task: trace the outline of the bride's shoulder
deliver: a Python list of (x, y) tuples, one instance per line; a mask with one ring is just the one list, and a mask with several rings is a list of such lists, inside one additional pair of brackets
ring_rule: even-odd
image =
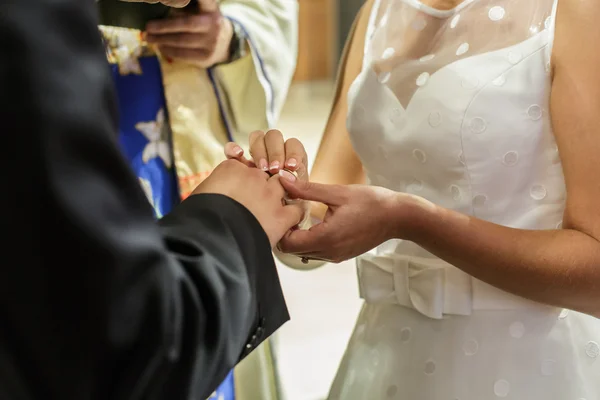
[(555, 25), (555, 34), (552, 57), (555, 67), (571, 65), (579, 60), (583, 61), (597, 71), (600, 64), (600, 52), (597, 51), (598, 41), (600, 41), (600, 24), (597, 22), (600, 17), (600, 1), (596, 0), (558, 0), (557, 5)]
[(364, 37), (368, 29), (369, 23), (371, 19), (372, 13), (374, 12), (374, 8), (375, 4), (379, 0), (367, 0), (363, 5), (359, 11), (355, 19), (354, 24), (355, 30), (354, 35), (361, 37), (364, 41)]

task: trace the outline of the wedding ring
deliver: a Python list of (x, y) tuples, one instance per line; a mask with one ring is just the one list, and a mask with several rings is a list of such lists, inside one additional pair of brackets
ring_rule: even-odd
[(298, 177), (298, 173), (295, 171), (290, 170), (286, 168), (283, 168), (283, 170), (288, 172), (295, 176), (297, 179)]

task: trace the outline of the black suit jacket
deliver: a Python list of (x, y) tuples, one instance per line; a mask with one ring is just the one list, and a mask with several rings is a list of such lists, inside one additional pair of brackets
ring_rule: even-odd
[(157, 224), (153, 219), (150, 206), (117, 146), (112, 82), (97, 28), (94, 0), (1, 0), (0, 5), (0, 174), (1, 249), (0, 284), (0, 400), (63, 400), (206, 399), (236, 363), (289, 318), (266, 235), (251, 213), (233, 200), (219, 195), (197, 195), (189, 198)]

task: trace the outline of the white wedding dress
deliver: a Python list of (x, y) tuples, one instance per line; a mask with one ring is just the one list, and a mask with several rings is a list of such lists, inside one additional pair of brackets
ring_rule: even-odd
[[(368, 30), (363, 70), (350, 89), (348, 131), (371, 184), (418, 195), (442, 206), (505, 226), (526, 229), (560, 229), (566, 196), (563, 172), (549, 117), (550, 65), (556, 0), (467, 0), (451, 11), (439, 11), (414, 0), (378, 0), (374, 6)], [(471, 277), (410, 242), (393, 239), (357, 260), (360, 291), (365, 303), (329, 396), (333, 400), (490, 400), (500, 398), (519, 400), (600, 400), (600, 320), (574, 312), (543, 306), (503, 292)]]

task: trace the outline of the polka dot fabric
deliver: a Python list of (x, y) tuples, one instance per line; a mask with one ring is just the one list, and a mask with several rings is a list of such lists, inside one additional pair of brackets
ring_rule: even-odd
[[(466, 0), (453, 10), (437, 10), (417, 0), (378, 0), (373, 8), (367, 36), (363, 69), (348, 94), (348, 131), (371, 184), (418, 195), (444, 207), (503, 225), (523, 229), (561, 229), (566, 193), (561, 163), (550, 121), (549, 96), (551, 85), (549, 64), (553, 39), (555, 0)], [(412, 243), (392, 239), (357, 260), (360, 291), (366, 302), (330, 394), (329, 399), (476, 400), (493, 399), (600, 400), (600, 321), (582, 314), (536, 304), (509, 294), (474, 279)]]

